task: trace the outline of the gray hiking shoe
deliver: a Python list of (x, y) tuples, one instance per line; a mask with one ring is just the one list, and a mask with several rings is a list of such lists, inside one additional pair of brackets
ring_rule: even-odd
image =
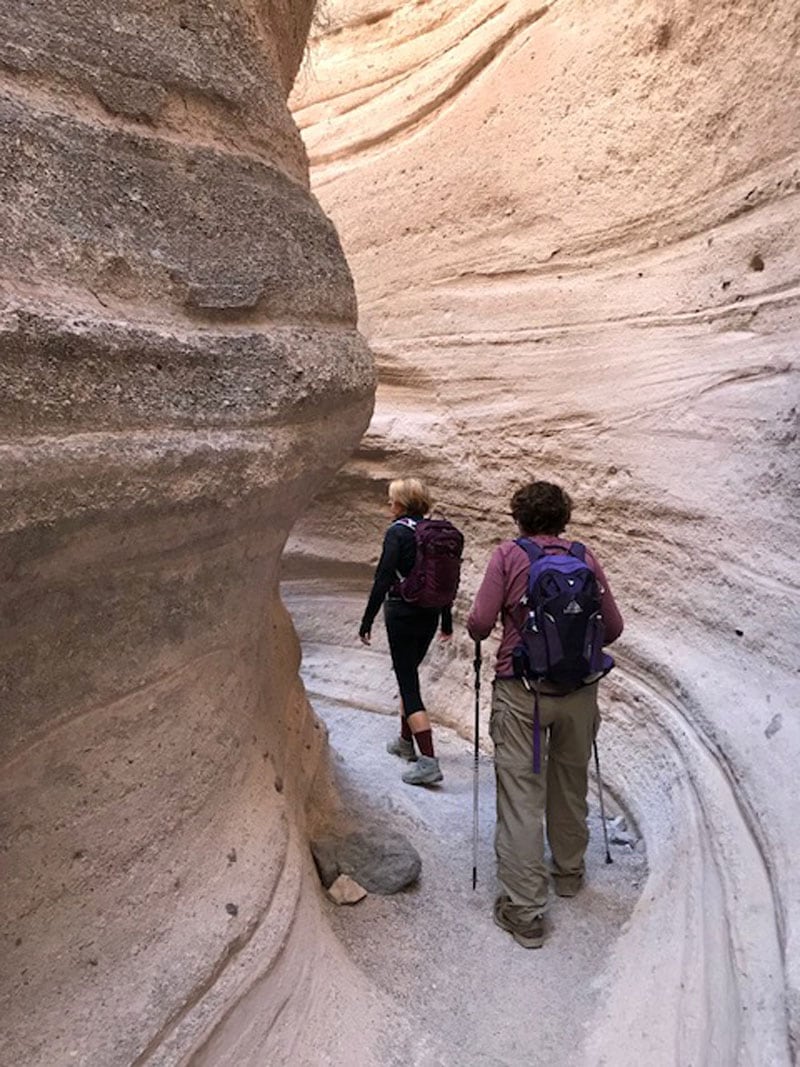
[(420, 755), (413, 767), (412, 767), (402, 775), (402, 779), (406, 784), (423, 785), (431, 785), (442, 781), (443, 777), (437, 758)]
[(401, 737), (398, 737), (386, 744), (386, 749), (389, 754), (397, 756), (411, 762), (416, 761), (417, 757), (413, 740), (407, 740)]
[(501, 895), (496, 898), (494, 906), (494, 921), (501, 928), (512, 934), (515, 941), (523, 947), (531, 949), (542, 947), (544, 940), (544, 922), (541, 914), (523, 918), (524, 913), (529, 910), (513, 904), (508, 896)]

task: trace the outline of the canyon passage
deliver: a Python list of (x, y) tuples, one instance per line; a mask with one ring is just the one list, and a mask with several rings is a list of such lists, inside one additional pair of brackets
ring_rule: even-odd
[[(0, 116), (5, 134), (0, 179), (0, 535), (5, 566), (0, 598), (0, 811), (3, 829), (0, 992), (5, 1060), (28, 1065), (497, 1063), (779, 1065), (795, 1062), (800, 1014), (798, 838), (793, 789), (798, 757), (798, 222), (800, 218), (800, 13), (793, 3), (584, 0), (329, 0), (315, 12), (305, 0), (186, 0), (174, 5), (9, 0), (0, 14)], [(492, 923), (492, 749), (487, 734), (491, 647), (485, 649), (477, 890), (470, 888), (472, 647), (463, 624), (491, 548), (514, 532), (507, 508), (512, 489), (534, 476), (564, 484), (576, 500), (570, 534), (597, 547), (627, 622), (603, 687), (601, 749), (609, 815), (625, 817), (632, 839), (605, 865), (596, 790), (591, 788), (586, 889), (573, 901), (556, 901), (545, 947), (526, 953)], [(384, 528), (387, 481), (409, 473), (424, 478), (467, 542), (452, 643), (431, 650), (422, 680), (446, 777), (438, 793), (405, 787), (383, 745), (396, 733), (397, 697), (383, 634), (365, 651), (356, 636)], [(417, 888), (337, 909), (319, 884), (308, 841), (328, 824), (402, 831), (423, 857)]]

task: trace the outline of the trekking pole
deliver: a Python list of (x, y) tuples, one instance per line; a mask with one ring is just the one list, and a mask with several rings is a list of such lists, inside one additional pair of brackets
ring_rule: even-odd
[(472, 884), (473, 892), (476, 888), (477, 880), (478, 828), (478, 818), (479, 814), (478, 799), (479, 775), (479, 725), (480, 691), (481, 649), (481, 641), (475, 640), (474, 668), (475, 674), (475, 709), (474, 732), (474, 762), (473, 785), (473, 855)]
[(602, 823), (606, 854), (606, 864), (614, 863), (609, 850), (608, 832), (605, 815), (602, 780), (600, 769), (597, 743), (595, 737), (593, 744), (596, 772), (598, 786), (600, 810)]

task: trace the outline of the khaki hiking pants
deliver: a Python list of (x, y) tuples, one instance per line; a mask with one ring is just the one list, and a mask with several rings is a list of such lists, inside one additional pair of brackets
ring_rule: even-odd
[(588, 765), (594, 737), (600, 721), (596, 684), (563, 696), (539, 695), (542, 761), (539, 775), (533, 772), (533, 735), (534, 697), (519, 680), (496, 679), (494, 683), (489, 735), (494, 742), (497, 795), (497, 817), (495, 843), (499, 882), (513, 904), (541, 914), (547, 905), (549, 873), (544, 862), (544, 820), (552, 855), (554, 877), (581, 878), (584, 871), (584, 856), (588, 841), (587, 814)]

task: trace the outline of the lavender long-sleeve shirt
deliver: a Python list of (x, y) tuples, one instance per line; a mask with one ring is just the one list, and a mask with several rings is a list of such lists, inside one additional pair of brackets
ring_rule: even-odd
[[(497, 654), (496, 677), (513, 677), (512, 653), (520, 640), (518, 625), (524, 621), (524, 608), (519, 604), (526, 593), (530, 563), (526, 552), (512, 540), (501, 543), (493, 552), (467, 621), (468, 630), (472, 639), (484, 639), (490, 634), (499, 615), (502, 621), (503, 633)], [(585, 561), (595, 574), (601, 589), (601, 611), (605, 627), (606, 645), (615, 641), (623, 631), (623, 620), (600, 563), (587, 547)], [(572, 542), (551, 535), (539, 535), (530, 539), (543, 548), (560, 547), (568, 549)]]

